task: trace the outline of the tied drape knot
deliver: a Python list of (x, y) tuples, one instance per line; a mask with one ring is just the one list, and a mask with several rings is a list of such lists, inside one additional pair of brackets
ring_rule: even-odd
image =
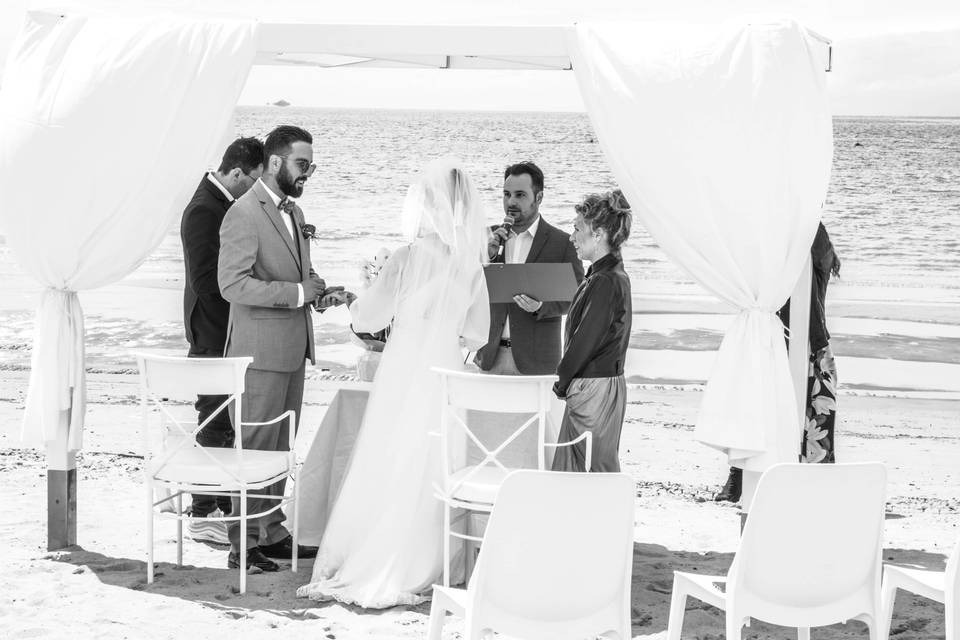
[(741, 308), (740, 311), (741, 314), (745, 314), (749, 316), (754, 316), (760, 314), (769, 314), (774, 312), (773, 310), (767, 309), (763, 307), (759, 304), (753, 304), (746, 307)]

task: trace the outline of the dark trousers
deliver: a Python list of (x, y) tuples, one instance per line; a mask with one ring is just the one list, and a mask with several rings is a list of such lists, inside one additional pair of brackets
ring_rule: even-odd
[[(234, 432), (228, 411), (224, 409), (219, 413), (202, 429), (198, 433), (196, 438), (198, 443), (205, 447), (213, 447), (226, 448), (233, 447), (234, 441)], [(231, 500), (229, 496), (192, 495), (191, 512), (193, 516), (204, 517), (218, 508), (226, 515), (231, 513)], [(206, 420), (229, 396), (223, 395), (199, 395), (195, 407), (198, 413), (198, 425)], [(217, 357), (223, 357), (223, 351), (205, 348), (191, 345), (188, 357), (212, 358)]]

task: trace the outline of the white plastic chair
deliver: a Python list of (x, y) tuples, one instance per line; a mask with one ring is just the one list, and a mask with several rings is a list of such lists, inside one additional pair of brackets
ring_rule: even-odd
[[(196, 433), (233, 403), (236, 416), (240, 416), (246, 369), (253, 359), (249, 357), (215, 358), (170, 357), (144, 353), (135, 353), (140, 373), (143, 432), (145, 447), (144, 473), (147, 502), (147, 562), (148, 584), (154, 581), (154, 517), (177, 518), (177, 566), (182, 565), (183, 545), (183, 521), (193, 519), (182, 511), (183, 494), (232, 495), (239, 493), (240, 514), (217, 519), (224, 522), (240, 520), (241, 531), (245, 531), (246, 521), (275, 511), (292, 499), (294, 509), (292, 571), (297, 572), (298, 523), (297, 519), (298, 483), (294, 482), (292, 498), (249, 493), (268, 486), (284, 478), (294, 478), (297, 466), (295, 452), (295, 412), (288, 411), (265, 423), (244, 423), (234, 420), (235, 444), (233, 448), (203, 447), (196, 442)], [(288, 422), (290, 451), (243, 450), (242, 445), (243, 429), (274, 425), (284, 420)], [(193, 403), (198, 395), (228, 395), (227, 400), (202, 424), (198, 425), (195, 417), (190, 420), (179, 420), (171, 410), (173, 404)], [(277, 500), (276, 506), (259, 513), (247, 513), (247, 500), (249, 496)], [(240, 544), (240, 594), (246, 591), (246, 544)], [(175, 511), (155, 513), (155, 509), (172, 500), (176, 502)], [(157, 410), (157, 428), (150, 425), (151, 410)], [(161, 442), (156, 451), (151, 441), (151, 430)], [(155, 499), (158, 489), (163, 497)]]
[(947, 562), (945, 572), (923, 570), (885, 565), (882, 586), (883, 620), (885, 625), (883, 639), (888, 639), (897, 588), (917, 594), (945, 605), (945, 640), (960, 640), (960, 538), (957, 544)]
[[(535, 428), (537, 432), (537, 470), (545, 470), (545, 447), (571, 446), (584, 440), (586, 448), (586, 467), (590, 469), (592, 450), (592, 434), (588, 432), (567, 443), (547, 443), (545, 437), (547, 415), (551, 412), (551, 395), (556, 376), (510, 376), (481, 374), (433, 367), (441, 379), (441, 416), (439, 433), (443, 484), (435, 487), (435, 496), (444, 503), (443, 544), (443, 584), (449, 587), (450, 549), (451, 536), (479, 544), (483, 538), (452, 530), (452, 509), (464, 510), (463, 519), (472, 511), (489, 513), (505, 477), (513, 470), (502, 463), (497, 457), (528, 429)], [(492, 451), (476, 436), (464, 419), (467, 410), (497, 413), (529, 413), (534, 414)], [(451, 449), (453, 444), (465, 443), (468, 438), (478, 447), (485, 458), (475, 465), (459, 466)]]
[[(751, 617), (778, 625), (798, 628), (798, 639), (810, 640), (810, 628), (859, 619), (867, 623), (871, 640), (880, 639), (880, 576), (886, 481), (886, 469), (881, 463), (850, 464), (776, 464), (761, 477), (737, 551), (727, 576), (710, 576), (675, 572), (667, 640), (680, 640), (687, 595), (726, 611), (726, 639), (740, 640), (742, 627)], [(722, 592), (717, 584), (726, 584)]]
[(630, 586), (632, 569), (635, 485), (630, 477), (621, 473), (590, 474), (521, 470), (510, 473), (503, 483), (488, 524), (484, 542), (474, 573), (465, 590), (434, 585), (428, 639), (440, 640), (446, 611), (465, 618), (463, 640), (477, 640), (490, 632), (532, 640), (582, 639), (601, 635), (628, 640), (631, 636)]

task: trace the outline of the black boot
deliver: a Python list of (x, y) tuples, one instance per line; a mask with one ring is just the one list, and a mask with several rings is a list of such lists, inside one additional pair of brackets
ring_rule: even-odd
[(740, 500), (742, 491), (742, 468), (731, 467), (725, 484), (719, 493), (714, 496), (714, 501), (724, 501), (736, 503)]

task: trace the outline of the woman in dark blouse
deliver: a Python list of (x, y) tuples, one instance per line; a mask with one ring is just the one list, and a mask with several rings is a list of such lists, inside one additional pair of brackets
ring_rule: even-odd
[[(630, 281), (623, 268), (620, 247), (629, 236), (632, 218), (628, 203), (620, 190), (587, 197), (575, 208), (577, 215), (571, 240), (581, 259), (592, 263), (571, 304), (566, 323), (564, 354), (557, 370), (559, 379), (554, 388), (556, 395), (567, 401), (558, 441), (567, 443), (587, 431), (592, 433), (592, 459), (590, 471), (619, 472), (618, 446), (626, 407), (626, 388), (624, 376), (624, 363), (630, 336), (632, 313)], [(555, 471), (585, 471), (585, 447), (580, 444), (558, 448), (553, 465)]]

